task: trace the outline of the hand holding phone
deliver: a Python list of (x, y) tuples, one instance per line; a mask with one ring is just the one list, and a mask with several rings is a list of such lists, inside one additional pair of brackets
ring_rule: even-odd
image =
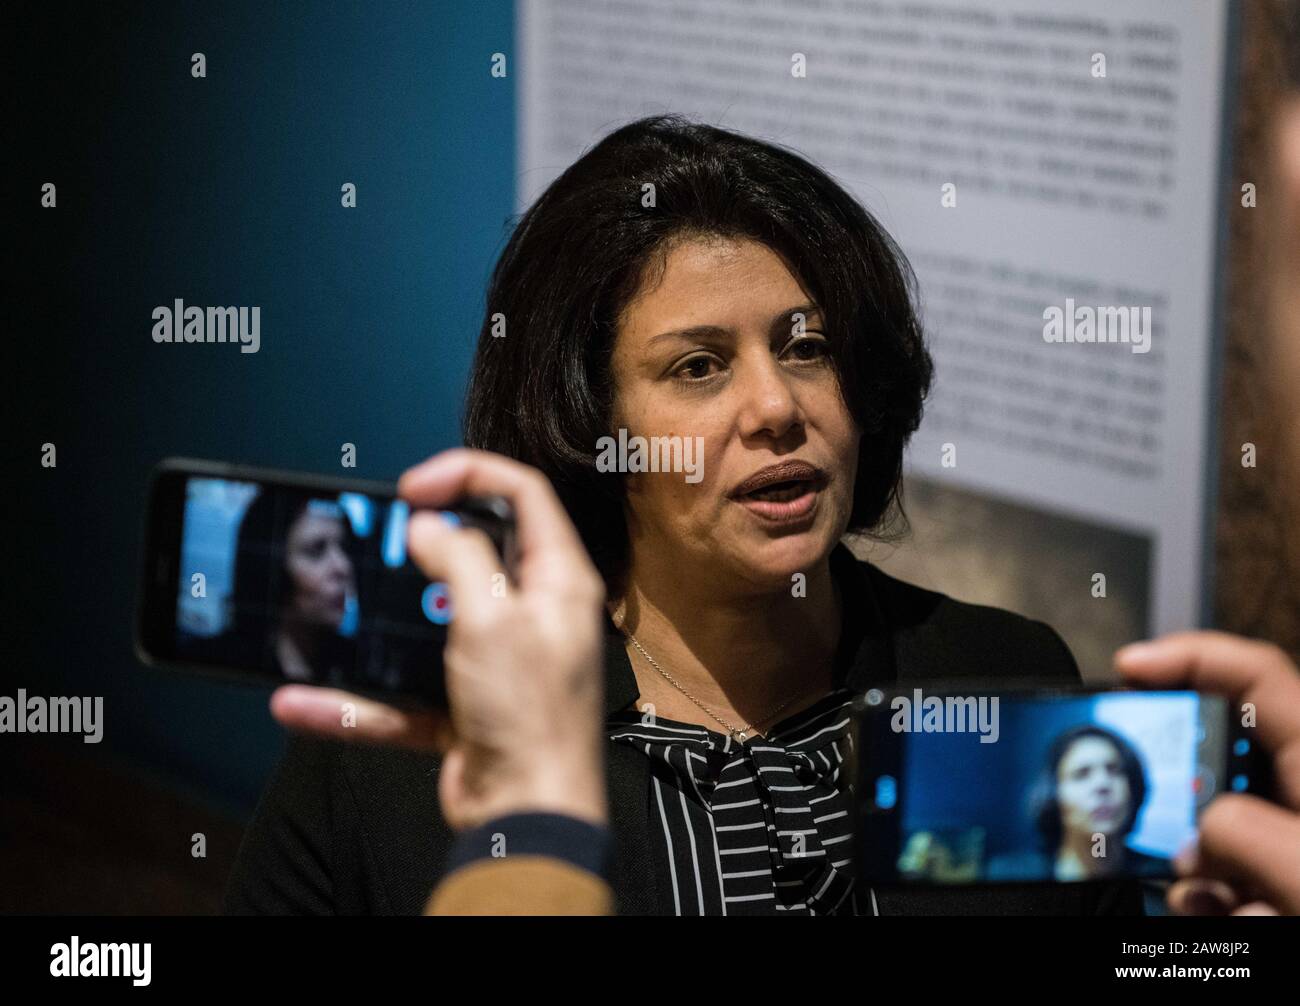
[(1275, 803), (1247, 794), (1230, 793), (1216, 798), (1201, 817), (1196, 851), (1174, 863), (1183, 878), (1171, 887), (1168, 898), (1172, 909), (1184, 914), (1300, 914), (1300, 671), (1279, 647), (1218, 632), (1182, 632), (1121, 649), (1115, 656), (1115, 668), (1129, 683), (1146, 688), (1194, 688), (1223, 695), (1235, 710), (1247, 705), (1256, 717), (1259, 743), (1273, 759)]
[[(600, 731), (603, 696), (601, 611), (605, 586), (549, 483), (538, 471), (499, 455), (459, 448), (441, 454), (403, 474), (398, 495), (414, 508), (439, 508), (463, 496), (494, 495), (507, 499), (515, 512), (517, 553), (513, 583), (487, 537), (477, 530), (449, 525), (433, 513), (416, 511), (408, 527), (409, 554), (428, 578), (447, 583), (454, 611), (443, 652), (450, 720), (405, 710), (332, 689), (285, 686), (272, 697), (272, 713), (286, 726), (340, 738), (444, 750), (438, 790), (445, 816), (454, 827), (469, 827), (505, 813), (536, 809), (601, 822), (607, 816)], [(342, 726), (339, 711), (348, 702), (356, 713), (354, 726)]]

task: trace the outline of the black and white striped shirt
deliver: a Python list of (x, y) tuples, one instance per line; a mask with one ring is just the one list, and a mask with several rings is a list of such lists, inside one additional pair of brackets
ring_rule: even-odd
[(840, 687), (812, 706), (781, 721), (767, 735), (742, 742), (699, 725), (652, 718), (632, 708), (610, 714), (607, 723), (611, 739), (638, 748), (650, 759), (652, 840), (666, 860), (677, 915), (790, 915), (872, 914), (872, 908), (853, 887), (852, 790), (847, 762), (853, 755), (848, 704), (853, 693)]

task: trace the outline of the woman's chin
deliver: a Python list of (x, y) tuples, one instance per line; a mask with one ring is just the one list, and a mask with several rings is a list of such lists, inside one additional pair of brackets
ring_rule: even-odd
[(827, 541), (827, 536), (814, 528), (804, 533), (748, 543), (738, 557), (738, 564), (748, 571), (750, 579), (777, 588), (789, 589), (793, 575), (802, 573), (806, 576), (826, 558), (836, 543)]

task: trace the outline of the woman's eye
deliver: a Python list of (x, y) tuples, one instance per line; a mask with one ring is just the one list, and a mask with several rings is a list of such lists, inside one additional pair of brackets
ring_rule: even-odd
[(675, 372), (675, 376), (680, 380), (689, 382), (702, 380), (710, 376), (709, 367), (715, 362), (711, 357), (701, 356), (685, 361)]
[(826, 355), (828, 348), (826, 341), (821, 338), (808, 337), (796, 340), (790, 344), (788, 351), (796, 356), (800, 361), (811, 361), (819, 359)]

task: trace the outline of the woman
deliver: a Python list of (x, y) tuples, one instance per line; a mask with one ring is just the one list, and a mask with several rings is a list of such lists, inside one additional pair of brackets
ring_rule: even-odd
[[(840, 540), (849, 531), (880, 531), (897, 509), (903, 447), (919, 422), (932, 370), (912, 301), (912, 276), (902, 254), (870, 215), (824, 173), (794, 153), (743, 136), (671, 117), (653, 117), (619, 128), (570, 167), (521, 218), (494, 271), (469, 393), (465, 442), (540, 470), (558, 495), (600, 574), (607, 600), (603, 751), (615, 848), (612, 883), (619, 912), (680, 914), (842, 914), (858, 912), (1091, 911), (1136, 907), (1136, 892), (1118, 889), (890, 894), (857, 889), (852, 874), (845, 701), (868, 686), (936, 677), (1078, 679), (1074, 661), (1047, 626), (902, 584), (854, 558)], [(449, 838), (431, 778), (446, 792), (459, 786), (462, 762), (442, 770), (436, 757), (295, 738), (249, 829), (227, 900), (231, 911), (419, 912), (445, 862)], [(629, 453), (616, 473), (597, 463), (607, 439), (649, 442), (656, 464)], [(282, 720), (342, 738), (327, 698)], [(389, 716), (374, 734), (400, 741), (417, 726)], [(575, 811), (599, 815), (603, 792)], [(425, 573), (446, 564), (429, 548)], [(500, 646), (519, 647), (513, 632), (498, 632)]]
[[(1161, 875), (1169, 863), (1127, 847), (1126, 841), (1136, 824), (1147, 795), (1146, 775), (1137, 752), (1121, 735), (1094, 725), (1084, 725), (1064, 733), (1056, 739), (1047, 754), (1048, 784), (1040, 790), (1042, 797), (1037, 816), (1038, 829), (1052, 857), (1055, 878), (1059, 880), (1081, 880), (1123, 872), (1133, 875)], [(1098, 836), (1104, 836), (1104, 845), (1098, 844)]]
[(1124, 738), (1110, 730), (1091, 724), (1071, 728), (1054, 739), (1046, 754), (1044, 768), (1031, 793), (1031, 816), (1043, 844), (1043, 853), (997, 857), (989, 864), (990, 879), (1031, 879), (1052, 877), (1059, 881), (1080, 881), (1120, 874), (1135, 876), (1167, 876), (1171, 862), (1130, 849), (1126, 843), (1142, 810), (1147, 794), (1146, 774), (1137, 751)]
[(257, 649), (256, 660), (290, 681), (341, 684), (353, 680), (356, 667), (356, 646), (340, 633), (349, 599), (357, 594), (354, 560), (355, 539), (345, 514), (335, 501), (303, 497), (292, 499), (264, 492), (255, 497), (242, 518), (237, 536), (231, 628), (227, 634), (231, 646)]

